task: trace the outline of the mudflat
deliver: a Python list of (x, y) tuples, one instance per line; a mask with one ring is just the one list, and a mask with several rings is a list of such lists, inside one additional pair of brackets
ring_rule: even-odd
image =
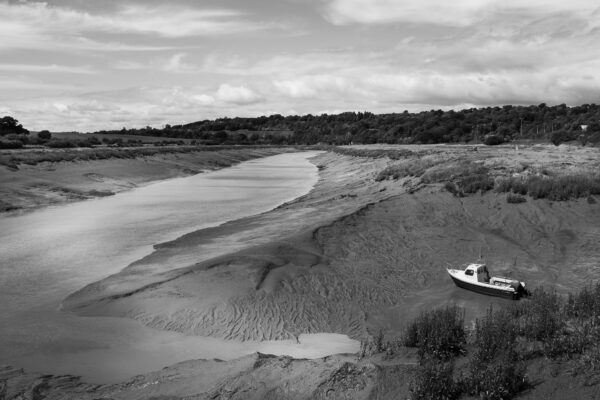
[[(501, 189), (515, 179), (561, 179), (565, 177), (595, 177), (600, 168), (599, 148), (535, 145), (481, 147), (432, 145), (428, 146), (366, 146), (337, 149), (317, 156), (312, 160), (319, 168), (320, 180), (309, 194), (265, 213), (182, 236), (174, 241), (157, 245), (153, 253), (109, 277), (73, 293), (63, 302), (63, 310), (85, 315), (133, 318), (152, 328), (178, 331), (186, 334), (244, 340), (289, 339), (304, 333), (340, 333), (369, 344), (381, 332), (389, 341), (399, 336), (409, 321), (423, 311), (453, 303), (465, 307), (467, 324), (491, 307), (502, 308), (510, 301), (475, 294), (455, 287), (444, 268), (483, 259), (495, 274), (516, 277), (533, 286), (545, 286), (564, 294), (587, 286), (600, 274), (600, 218), (598, 196), (582, 192), (568, 198), (526, 194), (518, 201), (507, 201), (509, 194)], [(409, 394), (408, 383), (419, 360), (409, 348), (388, 356), (369, 351), (353, 356), (336, 356), (318, 360), (298, 360), (257, 354), (233, 361), (192, 361), (118, 385), (91, 387), (71, 378), (44, 378), (44, 390), (56, 397), (110, 395), (116, 398), (146, 398), (150, 395), (202, 398), (330, 398), (406, 398)], [(536, 360), (528, 365), (530, 376), (542, 381), (525, 394), (526, 398), (562, 398), (569, 395), (592, 396), (598, 389), (574, 377), (567, 388), (564, 374), (547, 362)], [(21, 386), (31, 389), (32, 376), (6, 369), (7, 382), (30, 382)], [(220, 253), (212, 259), (197, 261), (208, 247)], [(193, 374), (195, 384), (186, 384)]]

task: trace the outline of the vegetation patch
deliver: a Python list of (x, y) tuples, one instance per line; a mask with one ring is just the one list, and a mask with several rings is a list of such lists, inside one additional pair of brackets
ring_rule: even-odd
[(554, 201), (564, 201), (576, 198), (586, 197), (600, 194), (600, 175), (584, 174), (569, 174), (571, 175), (553, 176), (532, 175), (527, 177), (513, 177), (500, 180), (495, 188), (499, 192), (510, 192), (522, 195), (528, 195), (536, 199), (540, 199), (545, 198)]
[(417, 318), (406, 328), (403, 339), (404, 345), (408, 347), (418, 347), (420, 356), (426, 356), (446, 360), (464, 352), (464, 346), (466, 342), (466, 338), (464, 326), (464, 310), (456, 306), (449, 306), (449, 307), (438, 309), (423, 313)]
[(506, 198), (507, 203), (513, 204), (517, 204), (526, 202), (527, 201), (526, 198), (520, 195), (516, 194), (509, 193)]
[(451, 362), (443, 362), (433, 359), (422, 359), (416, 373), (410, 384), (411, 400), (425, 400), (438, 399), (451, 400), (459, 398), (461, 392), (461, 388), (453, 379), (453, 373), (454, 369)]
[(387, 167), (378, 174), (375, 179), (377, 181), (392, 179), (396, 180), (402, 178), (410, 176), (416, 177), (420, 177), (430, 168), (443, 162), (444, 161), (420, 158), (416, 158), (398, 164), (392, 165)]

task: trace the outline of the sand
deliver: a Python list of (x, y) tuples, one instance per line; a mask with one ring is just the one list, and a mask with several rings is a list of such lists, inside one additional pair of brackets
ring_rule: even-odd
[[(560, 292), (574, 291), (594, 281), (600, 272), (600, 223), (599, 202), (583, 199), (560, 202), (528, 199), (527, 203), (507, 204), (505, 194), (489, 193), (460, 198), (448, 193), (441, 184), (425, 184), (416, 178), (376, 182), (374, 177), (386, 166), (405, 161), (363, 158), (326, 153), (312, 160), (320, 168), (320, 180), (310, 194), (266, 213), (193, 233), (155, 247), (155, 252), (115, 275), (81, 289), (64, 300), (63, 309), (80, 314), (134, 318), (151, 327), (197, 335), (246, 340), (289, 339), (305, 333), (332, 332), (365, 341), (383, 331), (388, 339), (398, 336), (408, 321), (423, 310), (452, 303), (466, 307), (468, 323), (492, 306), (501, 307), (510, 301), (475, 294), (455, 287), (445, 272), (446, 266), (472, 262), (481, 256), (494, 274), (513, 276), (533, 286), (545, 285)], [(193, 373), (212, 378), (195, 378), (195, 398), (317, 398), (405, 398), (414, 357), (381, 362), (372, 358), (365, 361), (336, 357), (307, 361), (257, 356), (220, 364), (203, 360), (186, 364)], [(486, 164), (496, 176), (522, 174), (542, 168), (558, 171), (591, 171), (600, 163), (598, 149), (561, 146), (483, 147), (474, 152), (470, 146), (426, 146), (409, 148), (445, 160), (434, 169), (462, 159)], [(143, 383), (156, 382), (157, 393), (182, 397), (187, 387), (183, 382), (172, 387), (163, 380), (185, 378), (180, 366), (140, 378)], [(545, 380), (538, 393), (557, 400), (567, 393), (562, 381), (551, 374), (548, 363), (532, 367), (531, 376)], [(115, 398), (136, 398), (134, 386), (114, 388)], [(583, 397), (596, 391), (573, 379)], [(526, 395), (535, 398), (535, 388)]]

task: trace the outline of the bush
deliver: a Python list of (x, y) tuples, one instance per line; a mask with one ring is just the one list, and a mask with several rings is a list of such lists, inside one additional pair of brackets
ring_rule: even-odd
[(520, 334), (529, 339), (536, 340), (547, 341), (556, 335), (564, 326), (564, 319), (561, 312), (561, 300), (559, 296), (556, 292), (547, 292), (542, 288), (536, 288), (531, 294), (529, 301), (519, 303), (514, 309), (515, 315), (519, 317), (520, 327)]
[(494, 180), (486, 173), (476, 174), (470, 175), (463, 177), (458, 180), (458, 187), (465, 193), (476, 193), (480, 191), (485, 192), (494, 188)]
[(491, 400), (505, 400), (510, 399), (526, 387), (525, 367), (523, 364), (503, 357), (488, 364), (472, 364), (470, 370), (470, 375), (469, 379), (465, 384), (469, 393), (482, 399)]
[(466, 341), (466, 337), (464, 327), (464, 310), (456, 306), (449, 306), (442, 309), (436, 309), (423, 313), (408, 325), (405, 331), (403, 338), (404, 345), (408, 347), (418, 347), (420, 356), (428, 355), (442, 360), (446, 360), (456, 355), (464, 353), (464, 346)]
[(551, 143), (552, 143), (557, 146), (564, 142), (566, 142), (571, 141), (576, 139), (576, 135), (572, 133), (560, 130), (561, 131), (557, 131), (552, 134), (550, 139)]
[(42, 140), (45, 141), (50, 140), (52, 136), (50, 132), (47, 130), (43, 130), (39, 132), (38, 131), (37, 137)]
[(451, 193), (455, 196), (460, 197), (464, 197), (464, 193), (458, 189), (454, 183), (452, 182), (446, 182), (444, 186), (444, 187), (447, 191)]
[(503, 143), (504, 143), (504, 139), (502, 136), (496, 135), (489, 135), (485, 137), (484, 142), (485, 145), (499, 145)]
[(445, 363), (434, 360), (427, 359), (422, 361), (418, 368), (415, 376), (410, 385), (411, 397), (414, 400), (426, 400), (437, 399), (450, 400), (458, 398), (461, 391), (459, 387), (453, 380), (453, 365), (450, 363)]
[(514, 194), (508, 194), (506, 199), (507, 203), (513, 204), (517, 204), (526, 202), (527, 201), (526, 198), (520, 195)]
[(503, 310), (495, 312), (490, 308), (485, 318), (476, 320), (475, 337), (475, 343), (476, 349), (469, 364), (469, 374), (464, 384), (469, 393), (484, 399), (509, 399), (525, 387), (525, 366), (518, 359), (518, 355), (515, 348), (516, 339), (518, 334), (518, 328), (514, 321), (513, 315)]
[(570, 294), (567, 301), (566, 310), (566, 314), (571, 317), (580, 318), (600, 317), (600, 283), (598, 283), (593, 287), (585, 287), (578, 293), (574, 295)]

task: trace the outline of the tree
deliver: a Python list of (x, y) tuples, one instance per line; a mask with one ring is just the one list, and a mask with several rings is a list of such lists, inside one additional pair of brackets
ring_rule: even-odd
[(40, 140), (44, 140), (45, 141), (50, 140), (52, 136), (50, 132), (47, 130), (43, 130), (39, 132), (38, 133), (37, 135)]
[(5, 116), (2, 118), (0, 118), (0, 136), (4, 136), (10, 134), (27, 134), (30, 132), (26, 129), (20, 124), (19, 125), (17, 120), (9, 116)]

